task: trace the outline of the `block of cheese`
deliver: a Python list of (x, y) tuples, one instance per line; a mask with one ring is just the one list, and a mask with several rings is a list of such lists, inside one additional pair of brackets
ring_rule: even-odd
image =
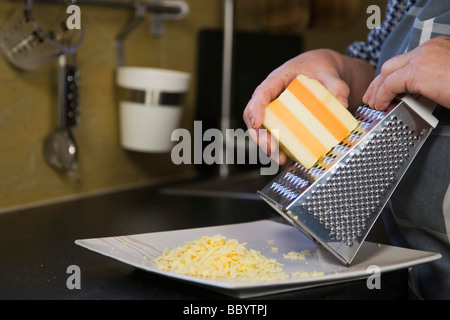
[(266, 107), (263, 125), (278, 141), (282, 150), (293, 159), (308, 169), (314, 166), (317, 161), (347, 136), (351, 131), (357, 127), (358, 122), (346, 108), (319, 82), (304, 75), (299, 75), (281, 94), (278, 98), (273, 101)]

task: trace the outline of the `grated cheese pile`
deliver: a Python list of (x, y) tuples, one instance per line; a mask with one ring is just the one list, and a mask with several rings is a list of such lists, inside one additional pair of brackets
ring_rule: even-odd
[(230, 279), (268, 281), (287, 279), (289, 276), (282, 271), (282, 264), (278, 263), (275, 259), (269, 259), (265, 257), (258, 251), (251, 249), (249, 250), (245, 247), (246, 243), (240, 244), (236, 239), (227, 239), (223, 236), (219, 235), (213, 236), (204, 236), (171, 250), (166, 249), (161, 256), (153, 260), (157, 268), (164, 271), (174, 272), (180, 274), (212, 279)]

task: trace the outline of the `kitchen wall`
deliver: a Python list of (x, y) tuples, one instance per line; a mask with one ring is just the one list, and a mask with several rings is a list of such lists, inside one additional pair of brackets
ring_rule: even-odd
[[(43, 140), (57, 125), (57, 101), (56, 62), (32, 72), (22, 72), (12, 68), (0, 55), (0, 209), (3, 209), (111, 189), (150, 183), (189, 172), (190, 167), (173, 165), (169, 154), (143, 154), (124, 150), (119, 145), (117, 102), (115, 98), (114, 71), (115, 58), (114, 38), (133, 16), (133, 11), (121, 9), (81, 6), (81, 16), (86, 38), (78, 52), (80, 75), (80, 101), (81, 123), (72, 130), (80, 151), (79, 161), (80, 183), (48, 166), (43, 155)], [(219, 1), (189, 0), (190, 13), (185, 20), (164, 22), (163, 36), (159, 38), (150, 35), (150, 22), (142, 23), (125, 41), (126, 65), (157, 67), (194, 72), (196, 52), (196, 35), (199, 28), (219, 26), (221, 22)], [(19, 5), (19, 1), (2, 1), (0, 3), (0, 25), (4, 22)], [(186, 111), (186, 123), (193, 106), (193, 96), (189, 93)]]
[[(57, 125), (57, 101), (56, 62), (32, 72), (16, 71), (0, 56), (0, 212), (34, 204), (82, 196), (89, 194), (153, 183), (193, 173), (190, 167), (173, 165), (169, 154), (145, 154), (126, 151), (119, 146), (119, 134), (114, 79), (114, 38), (134, 14), (130, 10), (83, 6), (81, 14), (86, 39), (78, 52), (81, 85), (80, 92), (81, 123), (72, 130), (80, 151), (79, 168), (81, 179), (80, 183), (48, 166), (42, 152), (44, 139)], [(191, 72), (194, 76), (185, 111), (182, 127), (190, 128), (195, 102), (196, 37), (199, 29), (221, 27), (221, 0), (187, 0), (191, 11), (185, 20), (164, 22), (162, 38), (150, 36), (150, 23), (144, 23), (132, 33), (125, 43), (126, 65), (159, 67)], [(370, 4), (378, 2), (363, 0), (358, 18), (340, 29), (320, 28), (304, 31), (306, 23), (297, 20), (297, 31), (305, 36), (305, 49), (327, 46), (341, 51), (355, 38), (362, 39), (367, 32), (365, 25), (365, 9)], [(266, 28), (267, 24), (261, 23), (260, 14), (255, 9), (259, 0), (240, 1), (236, 24), (248, 30)], [(1, 0), (0, 5), (0, 26), (19, 5), (19, 1)], [(249, 16), (241, 14), (249, 11)], [(302, 10), (299, 16), (304, 19)]]

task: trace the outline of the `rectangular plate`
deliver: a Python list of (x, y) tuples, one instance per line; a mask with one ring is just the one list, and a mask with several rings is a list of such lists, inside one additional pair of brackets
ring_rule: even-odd
[[(368, 267), (374, 265), (379, 266), (381, 273), (409, 267), (439, 259), (440, 254), (366, 242), (363, 245), (350, 268), (343, 266), (322, 247), (316, 244), (292, 226), (269, 220), (263, 220), (254, 222), (190, 229), (91, 239), (75, 240), (76, 244), (140, 269), (209, 289), (232, 297), (245, 298), (260, 296), (319, 286), (365, 278), (372, 274)], [(274, 259), (283, 264), (283, 271), (290, 275), (295, 272), (323, 272), (324, 276), (299, 279), (291, 277), (287, 280), (266, 282), (226, 280), (213, 280), (177, 274), (158, 270), (152, 260), (161, 254), (166, 248), (171, 249), (202, 236), (211, 236), (219, 234), (246, 244), (246, 248), (260, 251), (265, 257)], [(292, 251), (299, 252), (309, 250), (313, 253), (304, 260), (286, 259), (283, 255)]]

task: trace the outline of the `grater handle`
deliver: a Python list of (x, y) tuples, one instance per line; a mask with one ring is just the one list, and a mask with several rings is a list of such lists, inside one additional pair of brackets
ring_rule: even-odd
[(430, 100), (422, 95), (419, 95), (415, 97), (408, 94), (403, 95), (399, 98), (403, 101), (419, 115), (426, 121), (434, 128), (438, 125), (438, 121), (432, 114), (437, 105), (438, 104)]

